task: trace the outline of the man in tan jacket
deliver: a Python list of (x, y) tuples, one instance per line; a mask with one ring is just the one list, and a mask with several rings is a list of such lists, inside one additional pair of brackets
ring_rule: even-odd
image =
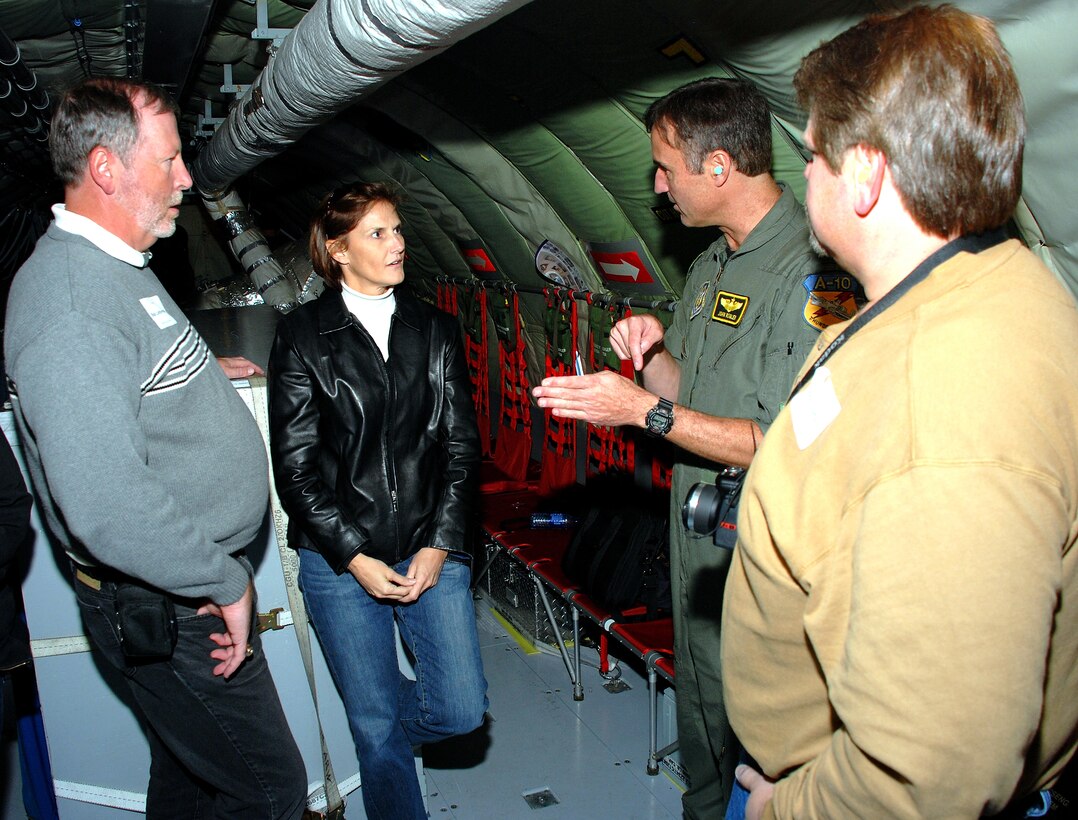
[(1044, 800), (1078, 744), (1078, 411), (1078, 317), (1073, 298), (1024, 246), (1001, 232), (1019, 199), (1025, 128), (1021, 95), (1013, 69), (990, 21), (944, 6), (869, 18), (808, 55), (794, 81), (808, 115), (807, 211), (819, 244), (863, 283), (869, 302), (852, 321), (826, 329), (753, 463), (741, 501), (740, 537), (727, 582), (722, 628), (724, 689), (730, 722), (755, 764), (738, 767), (737, 780), (747, 794), (746, 817), (1021, 817)]

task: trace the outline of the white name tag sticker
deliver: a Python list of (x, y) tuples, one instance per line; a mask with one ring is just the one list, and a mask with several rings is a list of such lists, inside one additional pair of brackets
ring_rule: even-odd
[(818, 437), (839, 415), (841, 407), (834, 388), (830, 371), (825, 367), (819, 367), (809, 382), (790, 400), (789, 405), (795, 438), (799, 448), (803, 451), (814, 442)]
[(140, 302), (149, 315), (161, 330), (177, 324), (176, 320), (166, 311), (161, 301), (160, 297), (157, 295), (140, 299)]

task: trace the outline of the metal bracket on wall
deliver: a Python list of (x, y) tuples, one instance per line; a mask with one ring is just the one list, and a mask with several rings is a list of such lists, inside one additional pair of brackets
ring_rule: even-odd
[(291, 28), (273, 28), (269, 27), (268, 0), (256, 0), (256, 27), (251, 34), (252, 39), (266, 39), (271, 40), (270, 48), (275, 51), (280, 45), (284, 38), (291, 32)]
[(212, 137), (221, 123), (225, 122), (225, 118), (212, 116), (212, 108), (210, 99), (204, 99), (204, 113), (197, 116), (196, 135), (206, 137)]
[(223, 93), (236, 95), (237, 97), (241, 95), (250, 87), (249, 84), (241, 85), (235, 84), (233, 78), (233, 65), (229, 63), (223, 64), (223, 83), (220, 87), (220, 91)]

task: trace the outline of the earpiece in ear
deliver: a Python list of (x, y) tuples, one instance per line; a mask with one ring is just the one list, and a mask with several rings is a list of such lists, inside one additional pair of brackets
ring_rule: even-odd
[(713, 170), (713, 175), (719, 176), (724, 173), (724, 169), (721, 165), (719, 166), (715, 166)]

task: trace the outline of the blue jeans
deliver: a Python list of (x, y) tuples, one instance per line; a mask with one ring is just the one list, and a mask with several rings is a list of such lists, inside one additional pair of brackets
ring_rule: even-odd
[[(450, 556), (443, 565), (438, 583), (412, 604), (394, 605), (373, 599), (348, 572), (338, 576), (318, 552), (300, 549), (300, 586), (328, 665), (345, 706), (359, 761), (364, 806), (369, 820), (426, 820), (412, 747), (469, 732), (481, 725), (488, 704), (470, 588), (470, 566)], [(399, 668), (394, 629), (395, 622), (413, 662), (415, 681), (402, 674)], [(392, 567), (398, 574), (406, 574), (410, 558)]]
[[(1051, 808), (1051, 800), (1050, 791), (1044, 790), (1026, 799), (1028, 809), (1024, 806), (1015, 814), (1004, 811), (1004, 816), (1019, 818), (1037, 818), (1045, 816)], [(750, 793), (735, 780), (725, 816), (725, 820), (744, 820)], [(758, 771), (759, 767), (755, 761), (743, 753), (740, 763), (746, 763)]]
[[(732, 786), (725, 814), (725, 820), (744, 820), (748, 801), (750, 794), (737, 780), (735, 775), (732, 782)], [(759, 764), (742, 748), (739, 753), (738, 764), (746, 764), (760, 772)]]
[(208, 635), (225, 631), (223, 621), (212, 615), (195, 615), (195, 609), (176, 603), (178, 639), (171, 659), (130, 665), (124, 656), (116, 632), (115, 585), (105, 581), (97, 591), (76, 578), (74, 583), (88, 638), (106, 661), (122, 673), (148, 726), (151, 761), (146, 814), (148, 818), (243, 818), (247, 820), (296, 820), (305, 810), (307, 781), (304, 763), (287, 724), (257, 633), (249, 640), (256, 653), (228, 680), (213, 674), (212, 644)]
[(725, 815), (725, 820), (744, 820), (749, 796), (749, 793), (735, 778), (733, 784)]

